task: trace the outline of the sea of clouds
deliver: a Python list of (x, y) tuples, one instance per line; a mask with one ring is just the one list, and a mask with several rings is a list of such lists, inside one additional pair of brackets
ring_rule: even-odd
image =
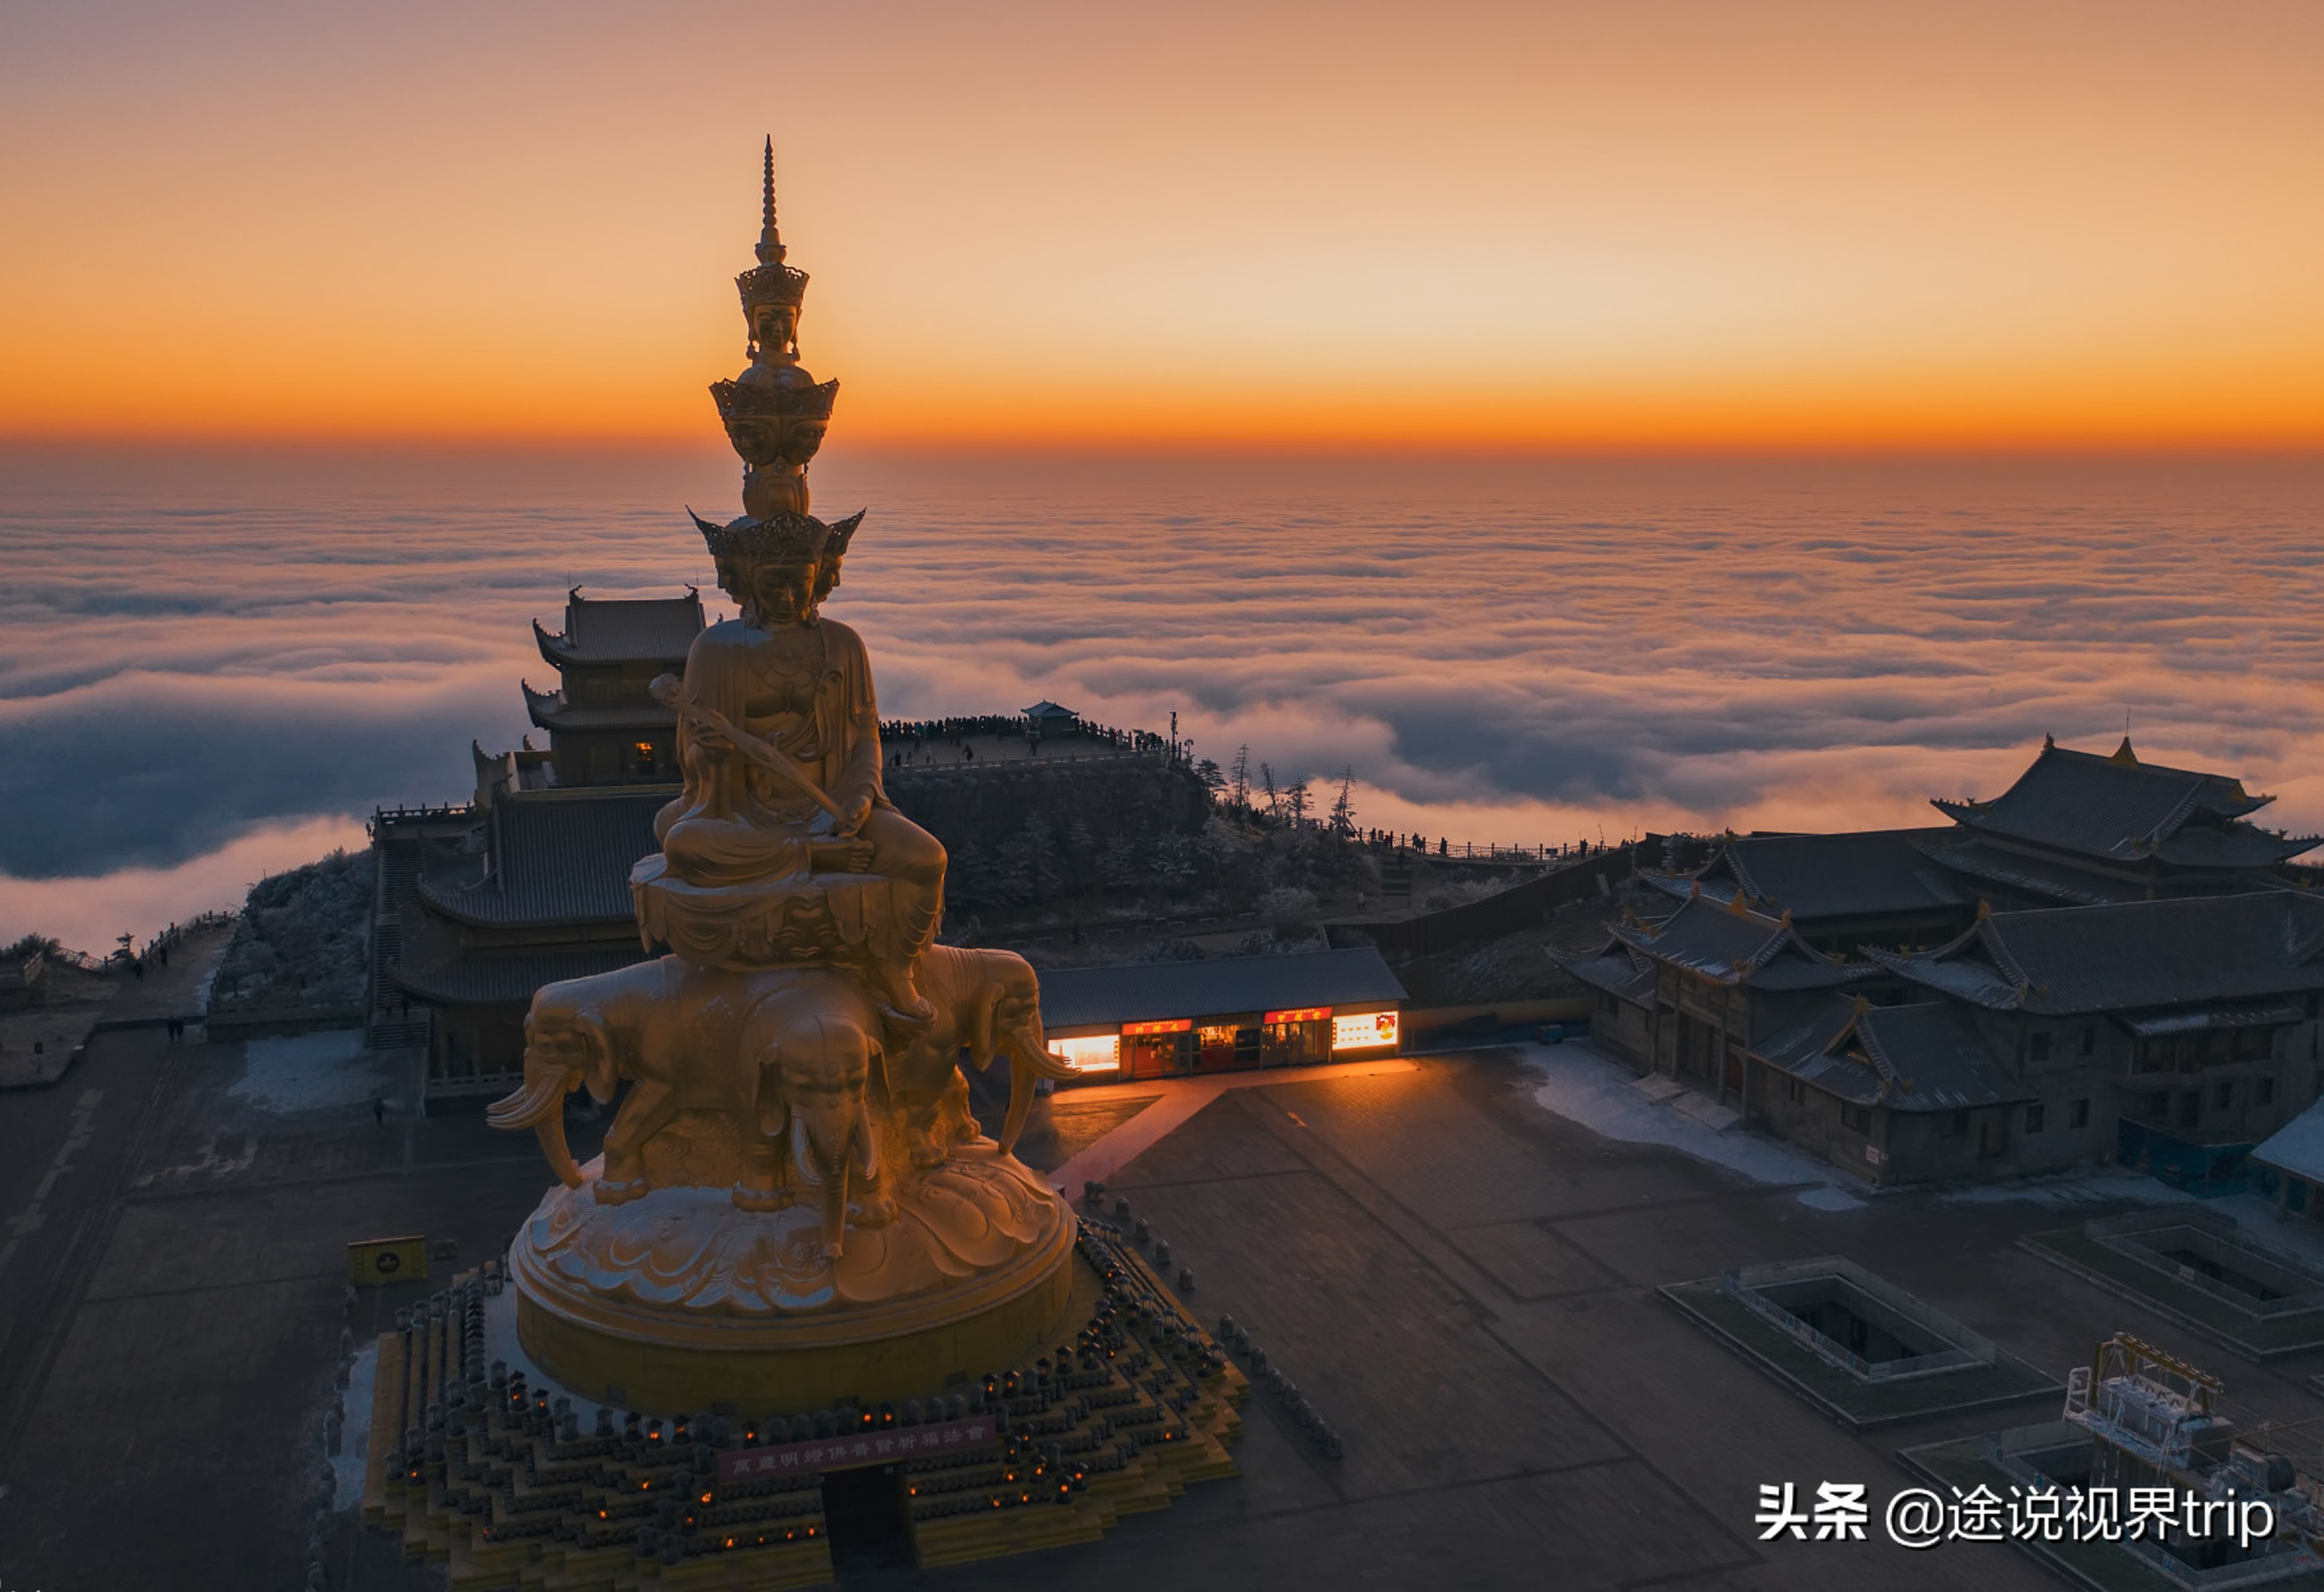
[[(2284, 798), (2271, 817), (2302, 832), (2324, 824), (2324, 741), (2315, 730), (2324, 659), (2324, 465), (2312, 461), (1521, 462), (872, 457), (835, 451), (814, 474), (819, 513), (872, 508), (828, 612), (864, 632), (889, 717), (1009, 711), (1047, 696), (1111, 723), (1180, 729), (1222, 763), (1243, 742), (1283, 780), (1355, 771), (1360, 821), (1483, 842), (1618, 838), (1648, 828), (1838, 827), (1927, 821), (1929, 795), (1992, 794), (2049, 733), (2105, 750), (2129, 727), (2144, 756), (2230, 771)], [(37, 928), (89, 945), (235, 899), (251, 879), (361, 837), (373, 806), (466, 797), (471, 737), (499, 751), (528, 731), (515, 682), (551, 683), (527, 621), (558, 626), (568, 584), (607, 595), (702, 587), (713, 612), (726, 608), (683, 505), (721, 520), (736, 510), (734, 465), (715, 456), (17, 453), (0, 462), (0, 934)]]

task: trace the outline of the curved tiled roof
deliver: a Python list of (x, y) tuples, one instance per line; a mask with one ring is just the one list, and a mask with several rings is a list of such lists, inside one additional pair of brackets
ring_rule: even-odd
[(1992, 914), (1947, 946), (1919, 956), (1869, 951), (1875, 961), (1910, 980), (1984, 1007), (2049, 1014), (2126, 1012), (2324, 989), (2324, 900), (2284, 890)]
[(2243, 820), (2274, 798), (2246, 794), (2240, 782), (2226, 776), (2138, 762), (2127, 741), (2109, 758), (2048, 744), (2009, 789), (1989, 802), (1935, 800), (1932, 805), (1967, 828), (2031, 842), (2089, 857), (2139, 863), (2153, 859), (2185, 868), (2263, 868), (2315, 847), (2314, 838), (2278, 837)]
[(1851, 1101), (1907, 1111), (1943, 1111), (2034, 1099), (2035, 1093), (2014, 1080), (1991, 1047), (1957, 1009), (1942, 1002), (1860, 1008), (1838, 998), (1753, 1049), (1755, 1058)]
[(1864, 971), (1838, 962), (1808, 946), (1794, 930), (1788, 918), (1775, 918), (1698, 894), (1656, 928), (1629, 924), (1609, 925), (1612, 938), (1654, 960), (1671, 963), (1723, 984), (1749, 983), (1773, 989), (1825, 988), (1849, 980)]
[(549, 633), (535, 620), (532, 626), (543, 658), (553, 665), (633, 661), (683, 662), (695, 637), (705, 628), (700, 594), (690, 587), (687, 597), (669, 599), (589, 599), (576, 587), (568, 595), (563, 632)]
[(1707, 894), (1722, 875), (1742, 888), (1754, 902), (1788, 910), (1798, 919), (1834, 919), (1917, 912), (1966, 905), (1966, 898), (1916, 846), (1950, 832), (1939, 828), (1808, 834), (1729, 836), (1701, 875)]
[(492, 863), (484, 877), (466, 886), (424, 879), (418, 890), (429, 907), (460, 922), (502, 927), (632, 921), (628, 874), (635, 861), (659, 850), (652, 828), (654, 816), (674, 794), (669, 787), (628, 787), (613, 789), (503, 793), (493, 801), (487, 816), (487, 852)]
[(596, 706), (571, 704), (562, 691), (540, 693), (521, 680), (520, 684), (530, 721), (538, 727), (553, 731), (598, 731), (641, 732), (667, 731), (676, 723), (674, 711), (648, 699), (633, 704)]

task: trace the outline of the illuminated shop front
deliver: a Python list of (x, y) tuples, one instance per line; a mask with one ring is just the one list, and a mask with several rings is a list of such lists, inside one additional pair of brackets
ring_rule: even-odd
[(1376, 950), (1365, 949), (1050, 971), (1042, 978), (1042, 1009), (1049, 1049), (1093, 1082), (1319, 1064), (1334, 1060), (1393, 1055), (1398, 1048), (1404, 990)]

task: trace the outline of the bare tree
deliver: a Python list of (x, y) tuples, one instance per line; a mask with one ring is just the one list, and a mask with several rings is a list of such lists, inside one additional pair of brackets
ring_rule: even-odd
[(1283, 797), (1284, 804), (1294, 829), (1305, 826), (1310, 804), (1309, 780), (1303, 778), (1286, 787)]
[(1231, 799), (1236, 806), (1247, 808), (1250, 804), (1250, 780), (1249, 777), (1250, 750), (1248, 743), (1243, 743), (1238, 748), (1231, 763)]
[(1329, 814), (1329, 826), (1333, 833), (1343, 838), (1353, 837), (1355, 811), (1352, 802), (1352, 768), (1344, 765), (1337, 796)]
[(1271, 767), (1263, 760), (1260, 765), (1261, 784), (1267, 799), (1268, 812), (1270, 817), (1281, 817), (1281, 798), (1272, 777)]

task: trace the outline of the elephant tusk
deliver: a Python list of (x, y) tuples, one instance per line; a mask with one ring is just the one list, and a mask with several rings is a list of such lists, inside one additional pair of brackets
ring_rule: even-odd
[(554, 1111), (561, 1115), (562, 1097), (579, 1082), (579, 1073), (573, 1069), (562, 1068), (530, 1075), (517, 1091), (493, 1103), (487, 1110), (487, 1123), (495, 1129), (512, 1130), (537, 1125)]
[(1021, 1056), (1037, 1074), (1061, 1081), (1081, 1077), (1081, 1073), (1069, 1062), (1047, 1051), (1045, 1046), (1033, 1043), (1026, 1035), (1012, 1035), (1009, 1049), (1013, 1063)]

